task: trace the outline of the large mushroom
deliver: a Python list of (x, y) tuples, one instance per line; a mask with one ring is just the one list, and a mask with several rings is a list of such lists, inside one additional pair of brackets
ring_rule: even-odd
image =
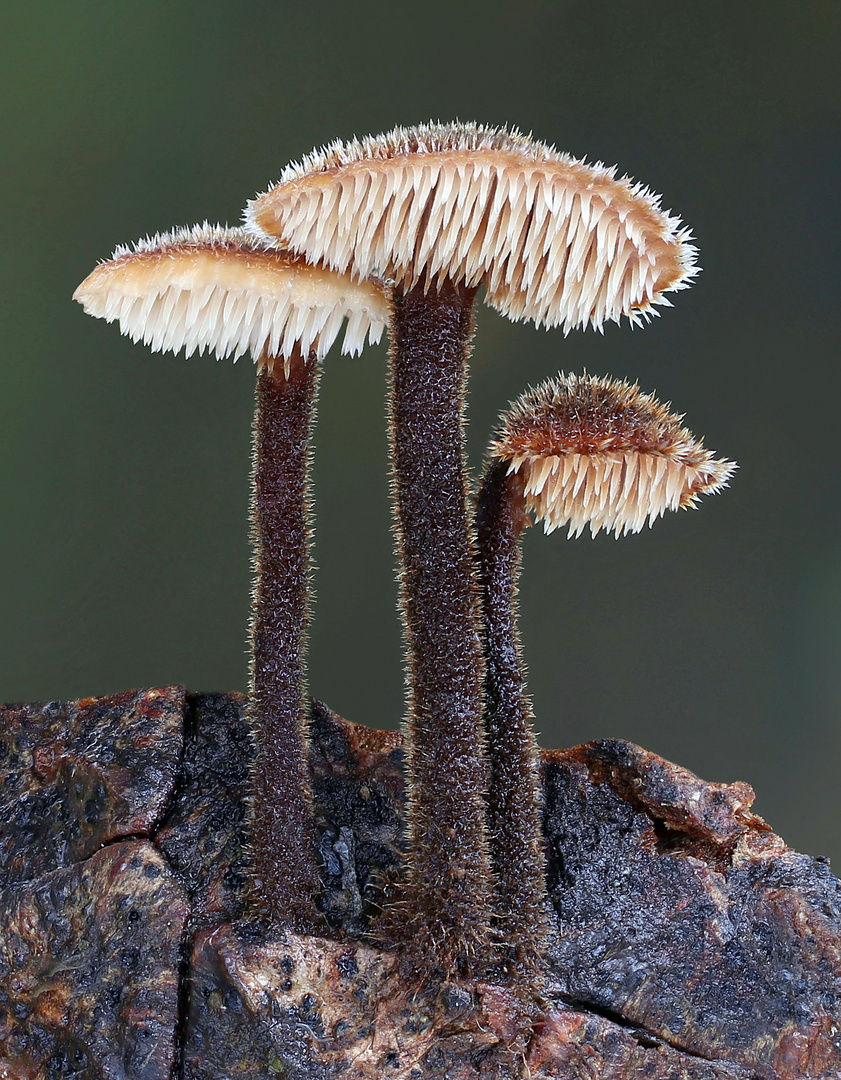
[(255, 895), (265, 897), (271, 917), (283, 927), (307, 933), (316, 930), (320, 921), (315, 903), (319, 880), (314, 840), (303, 695), (303, 654), (308, 616), (310, 505), (309, 487), (310, 433), (313, 423), (319, 363), (348, 319), (342, 352), (354, 353), (381, 336), (388, 313), (383, 287), (376, 281), (353, 282), (348, 276), (310, 265), (303, 258), (271, 249), (242, 230), (204, 225), (163, 234), (117, 250), (111, 259), (100, 264), (73, 294), (89, 314), (119, 323), (122, 332), (158, 351), (213, 352), (218, 359), (250, 352), (258, 366), (253, 460), (252, 525), (255, 576), (252, 613), (250, 717), (257, 747), (252, 804), (253, 847), (258, 883)]
[(262, 237), (360, 279), (376, 274), (393, 284), (390, 410), (394, 491), (401, 570), (401, 602), (408, 648), (411, 873), (408, 908), (432, 954), (447, 969), (469, 966), (470, 955), (488, 958), (492, 897), (484, 800), (489, 776), (481, 723), (483, 683), (478, 592), (465, 473), (463, 432), (466, 374), (476, 291), (484, 283), (488, 302), (510, 317), (568, 328), (628, 316), (632, 322), (647, 318), (668, 291), (685, 287), (695, 272), (690, 237), (647, 190), (601, 165), (590, 166), (516, 132), (458, 123), (396, 129), (384, 135), (332, 145), (285, 169), (278, 183), (248, 204), (246, 226)]
[(478, 552), (483, 604), (486, 671), (485, 725), (491, 768), (489, 803), (493, 865), (497, 876), (503, 936), (521, 965), (534, 966), (545, 953), (549, 927), (541, 822), (537, 746), (531, 725), (517, 630), (516, 600), (522, 530), (533, 521), (542, 522), (546, 533), (567, 525), (569, 536), (577, 536), (588, 526), (593, 536), (604, 529), (617, 535), (638, 531), (666, 511), (695, 506), (702, 494), (715, 493), (726, 485), (736, 465), (713, 455), (681, 423), (682, 419), (637, 386), (607, 378), (570, 374), (545, 383), (521, 397), (504, 413), (490, 451), (477, 509)]

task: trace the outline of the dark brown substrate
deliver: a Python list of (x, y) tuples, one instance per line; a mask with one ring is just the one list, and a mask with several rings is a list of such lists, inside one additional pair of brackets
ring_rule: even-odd
[(606, 741), (544, 755), (549, 889), (559, 921), (559, 946), (549, 960), (554, 975), (539, 1002), (525, 989), (488, 982), (426, 983), (401, 951), (376, 947), (379, 904), (400, 882), (404, 800), (402, 752), (397, 735), (357, 727), (314, 705), (312, 774), (325, 887), (322, 905), (331, 930), (327, 938), (282, 935), (246, 918), (245, 805), (250, 748), (239, 695), (190, 697), (169, 689), (75, 703), (5, 708), (0, 725), (0, 1078), (249, 1080), (408, 1077), (654, 1080), (814, 1080), (841, 1076), (841, 885), (824, 862), (791, 852), (749, 809), (752, 793), (746, 785), (712, 785), (630, 744)]

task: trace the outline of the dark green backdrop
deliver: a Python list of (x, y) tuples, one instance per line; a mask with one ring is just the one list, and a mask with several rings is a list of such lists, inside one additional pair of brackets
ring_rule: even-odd
[[(523, 633), (543, 742), (555, 746), (607, 735), (632, 739), (715, 780), (747, 779), (759, 790), (758, 809), (796, 847), (841, 857), (837, 771), (841, 739), (841, 484), (839, 476), (839, 91), (841, 7), (836, 0), (608, 3), (603, 0), (427, 0), (422, 4), (328, 0), (234, 3), (227, 0), (7, 2), (0, 9), (0, 159), (2, 166), (0, 421), (0, 700), (98, 695), (133, 686), (183, 682), (193, 689), (245, 689), (249, 572), (246, 521), (253, 366), (152, 355), (70, 303), (73, 287), (118, 243), (176, 224), (237, 219), (244, 202), (293, 158), (325, 141), (432, 118), (513, 123), (575, 154), (608, 161), (651, 185), (695, 229), (704, 273), (653, 326), (569, 335), (510, 324), (486, 309), (480, 315), (472, 380), (470, 454), (476, 466), (498, 410), (522, 389), (562, 368), (630, 376), (686, 412), (689, 426), (741, 466), (731, 489), (693, 513), (674, 516), (625, 541), (527, 537), (522, 595)], [(354, 360), (328, 356), (317, 437), (317, 600), (310, 664), (312, 690), (352, 720), (393, 727), (402, 713), (402, 679), (388, 508), (383, 413), (385, 351), (381, 346)]]

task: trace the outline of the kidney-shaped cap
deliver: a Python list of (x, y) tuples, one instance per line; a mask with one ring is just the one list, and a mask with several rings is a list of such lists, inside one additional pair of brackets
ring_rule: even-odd
[(417, 282), (454, 281), (474, 286), (485, 283), (488, 302), (509, 317), (569, 328), (628, 317), (634, 322), (651, 314), (653, 305), (667, 303), (664, 293), (685, 287), (697, 272), (690, 235), (677, 218), (661, 210), (659, 198), (626, 177), (617, 179), (615, 169), (583, 162), (514, 131), (453, 122), (395, 129), (383, 135), (333, 144), (288, 167), (274, 186), (250, 202), (244, 216), (249, 230), (360, 279), (373, 274), (407, 287)]
[(380, 339), (389, 315), (384, 287), (376, 280), (354, 281), (347, 275), (311, 265), (302, 258), (273, 248), (241, 230), (205, 224), (155, 236), (116, 250), (112, 258), (98, 265), (73, 294), (87, 313), (110, 321), (119, 320), (121, 332), (159, 351), (213, 352), (218, 358), (237, 357), (250, 350), (255, 360), (272, 365), (274, 358), (288, 359), (297, 345), (305, 357), (313, 349), (319, 358), (325, 355), (338, 335), (345, 317), (348, 321), (342, 349), (346, 354), (360, 352), (367, 334), (372, 342)]
[(618, 534), (639, 531), (647, 519), (650, 524), (667, 510), (694, 507), (701, 495), (718, 492), (735, 472), (736, 464), (716, 457), (680, 423), (683, 418), (635, 385), (603, 377), (569, 374), (549, 381), (523, 395), (501, 418), (501, 425), (488, 453), (492, 460), (509, 461), (509, 472), (522, 475), (527, 511), (544, 524), (545, 532), (569, 525), (569, 536), (578, 536), (588, 525), (594, 537), (602, 528)]

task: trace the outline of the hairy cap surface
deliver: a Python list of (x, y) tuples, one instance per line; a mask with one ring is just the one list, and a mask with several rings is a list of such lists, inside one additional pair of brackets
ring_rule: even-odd
[(395, 129), (381, 136), (335, 143), (286, 168), (277, 184), (248, 204), (246, 227), (310, 258), (360, 278), (377, 275), (405, 286), (451, 279), (472, 286), (485, 283), (488, 302), (510, 317), (569, 328), (628, 317), (634, 322), (651, 315), (654, 305), (668, 303), (663, 293), (686, 287), (697, 272), (690, 235), (649, 190), (601, 164), (590, 165), (515, 131), (453, 122)]
[(342, 352), (359, 353), (367, 335), (372, 342), (380, 339), (389, 315), (384, 288), (377, 280), (353, 281), (348, 275), (309, 265), (302, 257), (274, 249), (240, 228), (233, 229), (205, 224), (150, 237), (129, 247), (118, 247), (111, 259), (98, 265), (73, 294), (87, 313), (109, 321), (119, 320), (121, 332), (150, 346), (155, 351), (214, 352), (218, 358), (238, 357), (248, 351), (261, 363), (289, 357), (297, 344), (305, 357), (311, 349), (321, 358), (335, 341), (344, 320), (348, 319)]
[(633, 384), (604, 377), (568, 374), (549, 381), (521, 397), (504, 416), (488, 455), (509, 462), (509, 472), (522, 476), (526, 508), (547, 532), (568, 525), (568, 536), (578, 536), (588, 525), (593, 536), (603, 529), (619, 534), (637, 531), (670, 509), (694, 507), (702, 494), (715, 493), (725, 486), (737, 467), (731, 462), (717, 458), (681, 424), (682, 417)]

